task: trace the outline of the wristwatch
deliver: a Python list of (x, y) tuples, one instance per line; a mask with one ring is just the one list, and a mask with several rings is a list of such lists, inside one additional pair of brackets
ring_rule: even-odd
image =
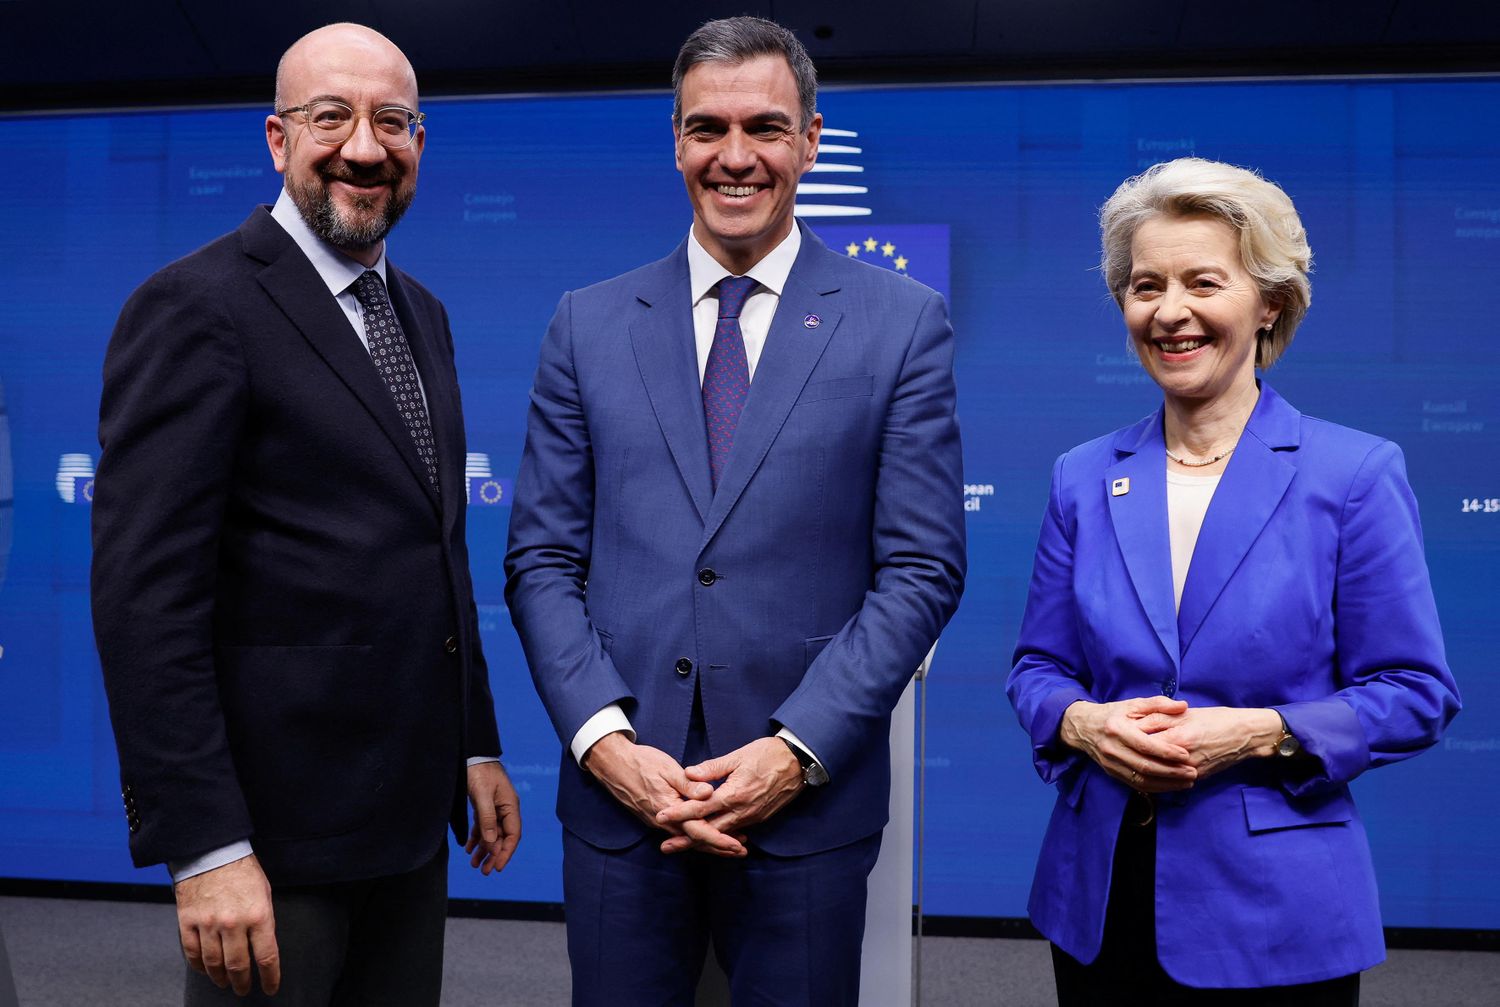
[(826, 784), (829, 779), (827, 772), (811, 755), (784, 737), (778, 735), (787, 746), (797, 760), (801, 768), (803, 781), (807, 786), (816, 787)]
[(1290, 758), (1300, 753), (1302, 749), (1299, 739), (1291, 733), (1284, 717), (1276, 710), (1281, 721), (1282, 733), (1275, 743), (1275, 755), (1284, 758)]

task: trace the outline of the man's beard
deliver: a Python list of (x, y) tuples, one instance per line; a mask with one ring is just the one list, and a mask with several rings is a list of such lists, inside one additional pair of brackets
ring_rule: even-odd
[(412, 202), (415, 192), (415, 186), (393, 186), (383, 212), (377, 215), (370, 214), (376, 204), (374, 199), (361, 196), (352, 197), (349, 201), (352, 208), (359, 213), (358, 219), (347, 219), (334, 202), (329, 189), (329, 180), (344, 180), (359, 184), (400, 182), (391, 178), (363, 179), (351, 172), (330, 165), (328, 170), (305, 182), (294, 182), (288, 178), (287, 190), (304, 220), (316, 235), (336, 248), (359, 250), (369, 249), (380, 243), (401, 218)]

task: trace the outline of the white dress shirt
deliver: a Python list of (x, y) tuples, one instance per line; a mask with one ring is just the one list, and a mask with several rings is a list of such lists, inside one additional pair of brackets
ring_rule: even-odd
[[(744, 274), (757, 280), (742, 308), (739, 320), (750, 378), (752, 382), (782, 293), (801, 246), (800, 228), (794, 224), (788, 236)], [(695, 345), (701, 387), (718, 320), (718, 283), (733, 274), (712, 257), (690, 230), (687, 247)], [(585, 722), (571, 741), (570, 750), (580, 767), (589, 749), (606, 735), (620, 731), (634, 741), (636, 734), (621, 705), (613, 702), (603, 708)], [(777, 733), (818, 762), (815, 753), (784, 726)]]

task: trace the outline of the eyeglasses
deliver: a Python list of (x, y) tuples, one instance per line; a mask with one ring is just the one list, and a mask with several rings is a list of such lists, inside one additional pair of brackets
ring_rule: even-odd
[[(313, 137), (318, 143), (331, 146), (342, 145), (351, 137), (360, 114), (344, 103), (331, 100), (323, 100), (277, 111), (277, 117), (300, 112), (305, 118)], [(416, 112), (401, 106), (382, 106), (368, 115), (374, 137), (387, 149), (400, 150), (411, 144), (418, 126), (425, 120), (425, 113)]]

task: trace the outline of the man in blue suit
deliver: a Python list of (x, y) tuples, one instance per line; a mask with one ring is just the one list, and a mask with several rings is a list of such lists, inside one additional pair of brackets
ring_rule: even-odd
[(707, 23), (686, 41), (674, 67), (676, 156), (694, 211), (690, 237), (665, 259), (563, 298), (542, 346), (511, 525), (507, 595), (539, 692), (565, 745), (557, 806), (565, 831), (564, 879), (575, 1004), (689, 1004), (710, 937), (736, 1002), (856, 1003), (866, 883), (889, 811), (889, 714), (914, 670), (957, 606), (965, 571), (960, 452), (952, 371), (953, 340), (942, 297), (907, 278), (832, 253), (792, 215), (798, 178), (814, 164), (820, 130), (814, 71), (802, 46), (783, 27), (745, 16)]

